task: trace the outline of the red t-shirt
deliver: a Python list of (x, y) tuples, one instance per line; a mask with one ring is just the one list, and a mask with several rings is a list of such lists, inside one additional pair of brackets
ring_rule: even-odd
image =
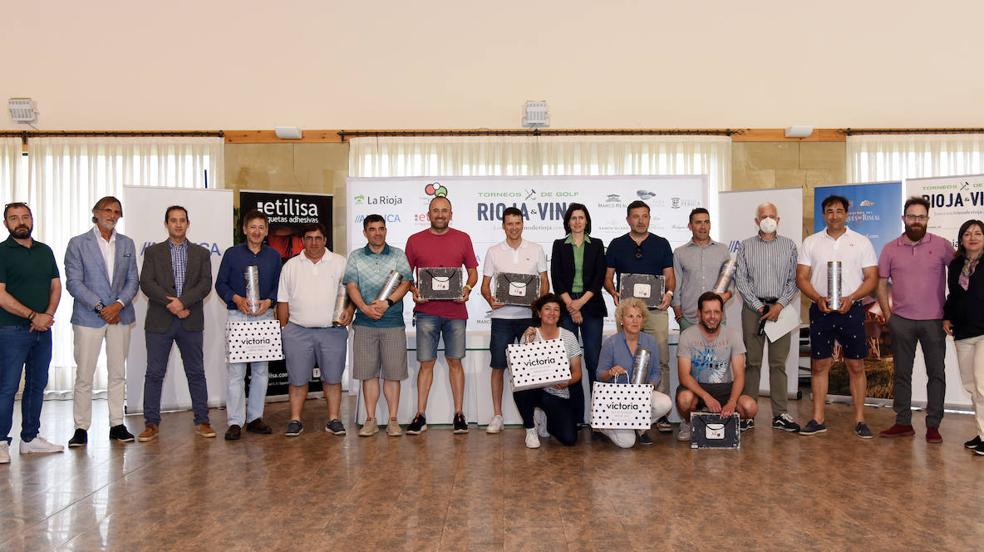
[[(454, 267), (477, 268), (478, 264), (470, 237), (466, 233), (450, 228), (444, 234), (438, 235), (426, 229), (410, 236), (407, 242), (405, 251), (411, 270), (416, 271), (417, 268), (444, 267)], [(429, 301), (415, 306), (414, 312), (451, 319), (468, 319), (466, 304), (447, 300), (440, 301)]]

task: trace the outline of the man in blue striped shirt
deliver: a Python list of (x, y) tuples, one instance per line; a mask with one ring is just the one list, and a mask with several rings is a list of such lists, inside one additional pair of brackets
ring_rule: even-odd
[[(763, 203), (757, 207), (755, 222), (759, 229), (758, 234), (743, 241), (738, 251), (735, 284), (743, 299), (742, 324), (744, 342), (747, 353), (747, 361), (744, 394), (754, 397), (759, 395), (760, 373), (766, 336), (760, 330), (764, 321), (776, 321), (781, 311), (798, 298), (796, 279), (797, 247), (792, 240), (777, 234), (780, 219), (776, 206), (770, 203)], [(772, 428), (797, 433), (800, 427), (787, 412), (787, 385), (786, 362), (790, 348), (792, 331), (768, 345), (770, 393), (773, 417)], [(752, 419), (744, 422), (747, 430), (755, 425)]]

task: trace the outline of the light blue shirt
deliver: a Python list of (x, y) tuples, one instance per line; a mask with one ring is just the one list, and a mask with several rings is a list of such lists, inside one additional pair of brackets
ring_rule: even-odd
[[(632, 383), (633, 377), (634, 356), (629, 349), (624, 333), (620, 332), (607, 338), (602, 345), (599, 360), (596, 371), (596, 375), (599, 380), (602, 373), (617, 365), (625, 369), (628, 375), (628, 383)], [(644, 332), (640, 332), (637, 347), (647, 349), (651, 354), (646, 383), (658, 385), (661, 378), (661, 372), (659, 368), (659, 347), (654, 337)], [(618, 382), (625, 382), (624, 377), (618, 376)], [(614, 378), (610, 383), (615, 383)]]

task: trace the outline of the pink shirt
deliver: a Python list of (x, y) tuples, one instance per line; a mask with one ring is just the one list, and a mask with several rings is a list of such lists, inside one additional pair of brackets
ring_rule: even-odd
[(904, 318), (915, 320), (938, 320), (943, 318), (943, 305), (945, 300), (946, 272), (947, 266), (954, 257), (954, 250), (949, 240), (928, 232), (919, 243), (913, 244), (903, 235), (885, 245), (879, 258), (879, 278), (891, 278), (892, 312)]
[[(454, 267), (477, 268), (478, 264), (470, 237), (465, 233), (449, 227), (447, 232), (441, 235), (433, 234), (428, 228), (410, 236), (407, 242), (405, 251), (411, 270), (415, 272), (419, 268), (442, 267)], [(447, 300), (416, 304), (414, 312), (451, 319), (468, 319), (466, 304)], [(467, 272), (464, 280), (467, 282)]]

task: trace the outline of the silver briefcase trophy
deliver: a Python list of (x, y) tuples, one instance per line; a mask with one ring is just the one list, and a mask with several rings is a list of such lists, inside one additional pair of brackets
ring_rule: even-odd
[(495, 275), (495, 288), (494, 297), (501, 304), (529, 307), (539, 296), (540, 277), (536, 274), (500, 273)]
[(623, 273), (620, 277), (619, 282), (619, 298), (631, 297), (643, 300), (650, 309), (655, 308), (661, 304), (665, 289), (665, 282), (664, 277), (660, 275)]

